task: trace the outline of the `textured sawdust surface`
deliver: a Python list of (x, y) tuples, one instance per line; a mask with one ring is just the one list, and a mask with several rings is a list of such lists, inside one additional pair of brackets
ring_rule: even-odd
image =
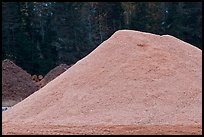
[(201, 50), (172, 36), (166, 35), (161, 36), (142, 32), (127, 30), (120, 30), (113, 34), (109, 39), (105, 41), (96, 49), (69, 69), (42, 88), (7, 111), (2, 113), (2, 133), (5, 134), (202, 134), (202, 54)]

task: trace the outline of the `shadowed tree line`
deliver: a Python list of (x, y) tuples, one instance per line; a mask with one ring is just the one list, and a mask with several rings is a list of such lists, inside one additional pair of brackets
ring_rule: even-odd
[(11, 60), (28, 72), (32, 74), (46, 74), (49, 70), (62, 63), (69, 64), (73, 64), (88, 54), (102, 42), (111, 36), (116, 31), (120, 29), (130, 29), (153, 33), (162, 35), (167, 34), (175, 36), (201, 49), (202, 49), (202, 2), (2, 2), (2, 60), (7, 58)]

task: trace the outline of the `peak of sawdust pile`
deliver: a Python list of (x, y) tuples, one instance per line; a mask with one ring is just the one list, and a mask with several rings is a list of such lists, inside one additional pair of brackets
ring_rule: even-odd
[(53, 69), (48, 72), (45, 76), (39, 83), (40, 87), (44, 87), (45, 85), (51, 81), (64, 72), (69, 68), (72, 66), (70, 65), (65, 64), (61, 64), (59, 65)]
[[(49, 83), (44, 87), (27, 98), (3, 114), (3, 131), (11, 131), (12, 125), (9, 129), (9, 123), (17, 126), (23, 123), (26, 125), (35, 125), (36, 128), (39, 125), (59, 125), (142, 125), (177, 125), (201, 124), (202, 118), (202, 103), (201, 99), (202, 89), (201, 83), (202, 79), (202, 59), (201, 50), (172, 36), (166, 35), (161, 36), (137, 31), (125, 30), (121, 30), (114, 33), (109, 39), (105, 41), (86, 57), (79, 61), (64, 73)], [(181, 133), (190, 132), (188, 129)], [(166, 129), (172, 130), (167, 126)], [(146, 134), (150, 132), (151, 128)]]
[(38, 90), (38, 88), (36, 84), (32, 81), (30, 74), (29, 74), (21, 68), (15, 64), (10, 60), (8, 59), (6, 59), (2, 61), (2, 105), (5, 106), (12, 106), (24, 99), (30, 95), (34, 92)]

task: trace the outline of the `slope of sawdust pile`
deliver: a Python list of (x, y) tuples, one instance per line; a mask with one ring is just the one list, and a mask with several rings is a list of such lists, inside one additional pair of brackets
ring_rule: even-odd
[(118, 31), (87, 56), (78, 62), (69, 69), (41, 89), (30, 96), (9, 110), (3, 113), (3, 134), (201, 134), (202, 108), (202, 103), (201, 99), (202, 89), (201, 83), (202, 79), (202, 59), (201, 50), (172, 36), (166, 35), (161, 36), (142, 32), (127, 30)]
[(2, 60), (2, 106), (12, 106), (24, 99), (30, 95), (34, 92), (38, 90), (38, 88), (36, 84), (31, 80), (31, 78), (30, 74), (29, 74), (21, 68), (14, 64), (11, 60), (7, 59), (6, 58), (3, 62)]
[(42, 80), (37, 83), (41, 86), (39, 87), (44, 87), (45, 85), (51, 81), (64, 72), (69, 68), (72, 67), (66, 64), (60, 64), (60, 65), (49, 71)]

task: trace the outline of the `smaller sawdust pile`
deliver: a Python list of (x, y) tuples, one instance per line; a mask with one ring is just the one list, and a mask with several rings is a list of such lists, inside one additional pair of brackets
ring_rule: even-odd
[(45, 85), (51, 81), (64, 72), (73, 65), (61, 64), (60, 65), (49, 71), (42, 80), (38, 82), (38, 84), (40, 87), (44, 87)]
[(34, 92), (38, 90), (38, 86), (32, 81), (31, 76), (30, 74), (29, 74), (21, 68), (19, 67), (10, 60), (9, 59), (5, 59), (7, 60), (2, 61), (2, 105), (5, 106), (12, 106), (24, 99), (30, 95)]

